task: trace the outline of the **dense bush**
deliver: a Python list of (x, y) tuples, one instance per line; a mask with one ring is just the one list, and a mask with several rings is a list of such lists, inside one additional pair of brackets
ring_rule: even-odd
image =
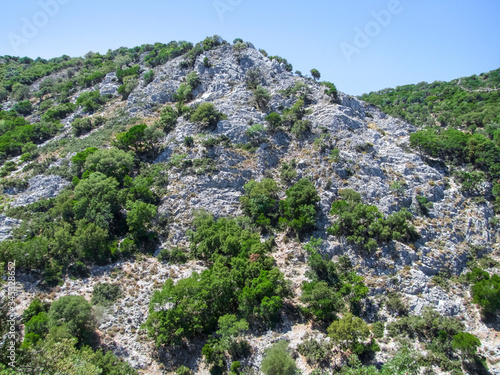
[(68, 103), (63, 103), (65, 104), (60, 104), (55, 107), (49, 108), (42, 116), (42, 120), (49, 122), (53, 122), (58, 121), (63, 119), (76, 110), (77, 106), (76, 104)]
[(261, 371), (266, 375), (293, 375), (296, 373), (297, 369), (295, 361), (287, 350), (288, 346), (288, 342), (284, 341), (278, 341), (265, 351), (265, 355), (262, 361), (261, 366)]
[(84, 118), (76, 118), (71, 124), (72, 130), (74, 135), (77, 137), (83, 134), (85, 134), (91, 131), (94, 127), (92, 123), (92, 119), (90, 117), (86, 117)]
[(336, 318), (336, 313), (344, 310), (345, 304), (353, 312), (357, 312), (359, 308), (359, 303), (368, 293), (368, 289), (364, 283), (363, 278), (357, 275), (348, 264), (344, 265), (323, 258), (318, 252), (318, 248), (321, 244), (321, 240), (315, 240), (311, 237), (311, 241), (305, 247), (310, 255), (308, 261), (309, 269), (306, 274), (311, 281), (307, 281), (303, 282), (302, 289), (301, 302), (306, 304), (305, 312), (311, 314), (319, 322), (329, 323)]
[(341, 200), (334, 201), (330, 214), (337, 217), (337, 220), (333, 223), (332, 227), (327, 228), (328, 233), (336, 236), (345, 235), (348, 240), (363, 246), (364, 249), (371, 251), (377, 247), (378, 243), (393, 240), (406, 242), (415, 241), (418, 237), (415, 227), (408, 223), (412, 216), (405, 208), (400, 211), (390, 215), (384, 219), (377, 207), (363, 204), (359, 193), (349, 189), (340, 190)]
[(213, 128), (217, 126), (218, 122), (224, 119), (227, 119), (227, 116), (222, 113), (217, 111), (212, 103), (201, 103), (196, 109), (189, 119), (194, 122), (200, 122), (203, 126), (203, 128)]
[(253, 96), (252, 100), (258, 110), (263, 111), (265, 110), (271, 98), (271, 96), (267, 90), (263, 87), (261, 86), (257, 86), (257, 87), (253, 92)]
[(144, 85), (148, 85), (150, 83), (154, 80), (154, 72), (151, 68), (148, 72), (144, 73), (143, 79)]
[(91, 302), (94, 305), (100, 304), (106, 306), (111, 304), (121, 297), (122, 294), (120, 286), (117, 284), (102, 283), (94, 287)]
[(88, 113), (92, 113), (101, 107), (105, 102), (105, 98), (101, 96), (99, 90), (94, 90), (96, 91), (86, 92), (82, 93), (76, 100), (76, 104), (83, 107), (84, 111)]
[(122, 99), (124, 100), (128, 99), (129, 96), (136, 87), (137, 87), (139, 83), (139, 79), (135, 76), (125, 76), (124, 79), (123, 83), (118, 89), (118, 94), (122, 95)]
[(328, 328), (328, 335), (334, 343), (338, 344), (343, 350), (350, 349), (356, 351), (359, 342), (367, 338), (370, 332), (366, 323), (361, 319), (352, 315), (351, 313), (346, 313), (341, 319), (332, 323)]
[(316, 223), (316, 204), (320, 199), (318, 194), (314, 186), (309, 179), (303, 178), (286, 191), (286, 199), (279, 201), (279, 213), (280, 211), (279, 223), (284, 226), (289, 227), (299, 233), (302, 232), (307, 231), (315, 227)]
[(96, 327), (95, 319), (93, 315), (91, 305), (81, 296), (66, 296), (60, 298), (52, 303), (48, 314), (50, 327), (58, 326), (62, 325), (67, 328), (70, 334), (78, 339), (79, 343), (84, 344), (91, 344), (92, 336)]
[(33, 107), (30, 101), (27, 100), (16, 103), (14, 106), (14, 110), (18, 113), (25, 116), (31, 114)]
[(275, 223), (277, 218), (278, 208), (278, 186), (276, 182), (268, 177), (259, 182), (252, 180), (244, 185), (245, 193), (240, 199), (245, 212), (258, 226), (269, 226), (272, 222)]
[(266, 255), (272, 248), (272, 239), (262, 243), (258, 234), (243, 229), (233, 220), (222, 218), (216, 221), (209, 214), (199, 213), (193, 223), (195, 231), (190, 232), (191, 250), (194, 257), (212, 260), (210, 268), (200, 274), (194, 272), (191, 277), (181, 280), (174, 285), (173, 280), (167, 280), (161, 291), (155, 292), (150, 304), (150, 314), (145, 326), (158, 345), (177, 343), (183, 338), (191, 338), (202, 333), (209, 333), (215, 330), (219, 318), (227, 314), (237, 314), (251, 323), (258, 322), (270, 325), (276, 320), (282, 305), (282, 298), (288, 295), (289, 288), (282, 275), (273, 265), (273, 260)]
[[(53, 302), (48, 314), (46, 310), (50, 307), (35, 299), (23, 313), (23, 317), (30, 317), (27, 322), (25, 318), (25, 338), (16, 356), (16, 367), (20, 369), (28, 369), (29, 373), (43, 374), (61, 374), (76, 375), (80, 374), (129, 375), (137, 374), (135, 370), (125, 363), (121, 361), (110, 352), (104, 352), (99, 349), (93, 349), (83, 344), (96, 344), (90, 341), (94, 333), (94, 319), (88, 303), (81, 296), (66, 296)], [(0, 370), (4, 369), (3, 364), (8, 362), (0, 360)]]
[(266, 121), (268, 122), (269, 126), (269, 130), (273, 132), (279, 130), (280, 127), (282, 123), (282, 119), (280, 115), (278, 113), (274, 112), (273, 112), (266, 116)]
[(493, 314), (500, 310), (500, 276), (495, 274), (490, 276), (488, 273), (476, 267), (473, 271), (467, 274), (469, 280), (475, 284), (472, 287), (473, 302), (483, 307), (483, 312)]

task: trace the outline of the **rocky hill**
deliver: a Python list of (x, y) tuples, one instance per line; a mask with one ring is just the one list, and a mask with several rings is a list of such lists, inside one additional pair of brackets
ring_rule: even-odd
[[(22, 288), (16, 300), (19, 334), (19, 358), (31, 366), (59, 374), (60, 368), (42, 363), (44, 358), (59, 364), (53, 348), (67, 336), (55, 333), (57, 313), (54, 302), (72, 294), (93, 302), (92, 313), (96, 322), (91, 343), (113, 353), (141, 374), (230, 372), (268, 373), (264, 358), (271, 358), (269, 348), (283, 339), (289, 342), (288, 351), (302, 373), (356, 373), (356, 353), (369, 373), (418, 373), (396, 362), (400, 356), (420, 365), (420, 373), (500, 373), (500, 359), (497, 312), (499, 243), (498, 219), (491, 201), (466, 192), (443, 161), (410, 147), (410, 136), (418, 128), (381, 112), (377, 107), (337, 91), (334, 86), (292, 73), (290, 63), (238, 40), (232, 45), (213, 37), (212, 42), (179, 48), (162, 60), (162, 46), (117, 50), (105, 56), (90, 54), (77, 61), (71, 60), (40, 78), (7, 84), (0, 127), (16, 122), (9, 133), (2, 130), (3, 180), (0, 262), (17, 262), (16, 277)], [(225, 269), (236, 270), (236, 259), (262, 269), (255, 275), (223, 292)], [(359, 325), (371, 330), (355, 339), (343, 337), (331, 327), (345, 322), (352, 312), (362, 319)], [(19, 318), (35, 298), (52, 306), (41, 307), (31, 316), (47, 315), (43, 330)], [(207, 293), (231, 293), (226, 306), (214, 307), (218, 299), (189, 291), (219, 279), (223, 285), (219, 289), (210, 284)], [(95, 302), (96, 289), (106, 284), (118, 285), (121, 292), (104, 303)], [(248, 326), (225, 336), (220, 318), (231, 314)], [(32, 130), (23, 142), (34, 146), (15, 145), (19, 125)], [(70, 331), (79, 343), (73, 349), (81, 362), (86, 360), (78, 345), (89, 341)], [(322, 275), (314, 259), (326, 267), (324, 273), (339, 279), (333, 285)], [(256, 305), (247, 312), (248, 291), (255, 290)], [(491, 293), (485, 298), (477, 286), (488, 281)], [(486, 198), (493, 184), (485, 179), (481, 186)], [(166, 284), (185, 280), (184, 292)], [(258, 281), (272, 274), (280, 275), (257, 287)], [(4, 58), (2, 72), (12, 71), (12, 64)], [(75, 356), (66, 373), (76, 373)], [(265, 310), (265, 302), (276, 301), (275, 309)], [(40, 337), (27, 343), (27, 331)], [(246, 341), (247, 349), (233, 352)], [(190, 298), (199, 302), (191, 311)], [(59, 85), (69, 89), (42, 89)], [(125, 367), (116, 373), (134, 373)], [(42, 347), (45, 354), (32, 354)]]

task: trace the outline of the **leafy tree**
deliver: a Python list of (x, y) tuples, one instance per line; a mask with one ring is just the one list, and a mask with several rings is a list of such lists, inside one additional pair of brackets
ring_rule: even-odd
[(186, 77), (186, 81), (187, 85), (193, 89), (196, 89), (201, 83), (201, 81), (196, 71), (192, 71), (194, 72), (190, 72)]
[(127, 214), (127, 224), (128, 224), (130, 233), (135, 237), (139, 239), (144, 238), (151, 226), (151, 222), (157, 214), (157, 207), (154, 205), (140, 201), (139, 200), (134, 202), (129, 201), (127, 204), (127, 209), (129, 210)]
[(108, 230), (100, 225), (98, 220), (96, 224), (92, 222), (87, 224), (85, 220), (81, 220), (79, 224), (74, 236), (73, 241), (75, 249), (79, 257), (83, 259), (95, 261), (100, 265), (106, 264), (110, 258), (110, 250), (108, 242), (108, 236), (109, 238)]
[(66, 297), (61, 297), (52, 303), (48, 314), (49, 316), (49, 327), (55, 327), (63, 325), (66, 326), (70, 334), (78, 339), (79, 344), (90, 344), (91, 337), (94, 332), (96, 325), (91, 306), (82, 296), (64, 296)]
[(29, 100), (25, 100), (17, 103), (14, 105), (14, 110), (17, 112), (22, 115), (28, 115), (32, 113), (33, 107), (30, 101)]
[(288, 346), (288, 342), (284, 341), (279, 341), (273, 345), (265, 351), (265, 355), (262, 361), (261, 366), (261, 371), (266, 375), (292, 375), (296, 373), (297, 369), (295, 361), (287, 350)]
[(135, 163), (134, 158), (134, 153), (130, 151), (126, 152), (115, 148), (109, 149), (102, 149), (88, 155), (85, 164), (85, 169), (92, 172), (99, 172), (109, 177), (115, 177), (119, 182), (123, 180), (124, 176), (130, 173)]
[(316, 209), (315, 205), (320, 199), (316, 190), (310, 180), (303, 178), (286, 191), (286, 199), (279, 202), (280, 216), (279, 220), (280, 224), (291, 227), (293, 229), (298, 232), (306, 231), (313, 228), (316, 224), (315, 215), (316, 217)]
[(458, 350), (467, 356), (475, 355), (477, 349), (481, 344), (480, 340), (472, 334), (464, 332), (460, 332), (453, 336), (452, 348)]
[(484, 312), (493, 314), (500, 309), (500, 276), (495, 274), (490, 277), (485, 278), (477, 282), (472, 286), (473, 302), (483, 307)]
[(86, 133), (90, 132), (94, 127), (92, 123), (92, 119), (88, 117), (84, 117), (86, 118), (78, 118), (74, 120), (71, 124), (71, 126), (73, 130), (73, 134), (78, 137), (79, 136)]
[(268, 122), (270, 131), (277, 131), (280, 127), (282, 123), (282, 119), (280, 115), (278, 113), (274, 112), (273, 112), (266, 116), (266, 121)]
[(150, 83), (154, 80), (154, 72), (151, 68), (149, 71), (144, 74), (143, 79), (144, 85), (148, 85)]
[(107, 177), (103, 174), (99, 172), (94, 172), (86, 179), (81, 180), (79, 184), (75, 187), (74, 194), (75, 199), (73, 211), (77, 219), (85, 219), (90, 222), (93, 222), (103, 229), (107, 229), (111, 224), (120, 207), (118, 200), (118, 188), (119, 184), (114, 177)]
[(191, 116), (191, 121), (196, 122), (200, 122), (204, 128), (213, 128), (217, 126), (218, 122), (222, 120), (227, 119), (227, 116), (222, 113), (217, 111), (212, 103), (201, 103), (197, 108)]
[(361, 319), (352, 315), (351, 313), (346, 313), (342, 319), (333, 322), (328, 328), (328, 335), (332, 340), (335, 343), (339, 344), (342, 349), (345, 350), (349, 348), (352, 348), (362, 340), (366, 339), (370, 333), (369, 329), (366, 323)]
[(321, 76), (320, 72), (316, 69), (311, 69), (311, 71), (310, 71), (313, 78), (317, 81), (319, 80)]
[(271, 98), (271, 96), (267, 90), (263, 87), (261, 86), (257, 86), (257, 87), (253, 92), (254, 95), (253, 100), (256, 106), (256, 108), (262, 111), (266, 108)]
[(278, 198), (277, 194), (279, 189), (275, 181), (269, 178), (265, 178), (260, 183), (253, 180), (244, 185), (245, 195), (240, 198), (243, 208), (247, 215), (251, 217), (258, 225), (263, 226), (270, 225), (272, 220), (276, 219), (278, 208)]
[(148, 126), (144, 124), (132, 126), (127, 132), (118, 133), (116, 136), (116, 141), (115, 143), (117, 147), (126, 150), (131, 150), (137, 151), (142, 150), (145, 146), (145, 131)]
[(160, 118), (158, 122), (159, 125), (167, 134), (173, 130), (177, 124), (178, 114), (172, 107), (168, 106), (166, 106), (163, 110), (160, 116)]
[(132, 92), (138, 85), (139, 83), (139, 79), (135, 76), (127, 76), (123, 78), (123, 83), (118, 89), (118, 94), (122, 95), (122, 100), (127, 100), (129, 96)]

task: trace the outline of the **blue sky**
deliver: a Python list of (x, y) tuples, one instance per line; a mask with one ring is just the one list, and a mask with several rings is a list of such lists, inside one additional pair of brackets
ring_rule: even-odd
[(63, 55), (80, 56), (91, 50), (105, 53), (108, 49), (175, 40), (186, 40), (195, 43), (207, 36), (216, 34), (231, 42), (237, 36), (272, 54), (284, 57), (305, 75), (312, 68), (316, 68), (322, 73), (322, 79), (334, 82), (341, 91), (355, 95), (399, 85), (424, 81), (448, 80), (500, 68), (500, 22), (500, 1), (496, 0), (342, 0), (312, 0), (308, 1), (288, 0), (196, 0), (186, 1), (152, 0), (133, 1), (129, 0), (20, 0), (4, 2), (0, 16), (0, 55), (9, 55), (50, 58)]

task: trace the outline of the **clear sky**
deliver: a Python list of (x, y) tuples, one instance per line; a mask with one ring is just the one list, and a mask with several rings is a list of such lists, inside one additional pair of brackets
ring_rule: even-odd
[(298, 70), (305, 74), (316, 67), (322, 75), (322, 79), (334, 82), (341, 91), (355, 95), (399, 85), (424, 81), (448, 80), (500, 68), (500, 0), (306, 0), (141, 0), (19, 0), (3, 2), (0, 17), (0, 55), (8, 55), (50, 58), (64, 55), (81, 56), (90, 51), (105, 53), (108, 49), (175, 40), (185, 40), (195, 43), (216, 33), (231, 43), (237, 36), (272, 54), (284, 57)]

